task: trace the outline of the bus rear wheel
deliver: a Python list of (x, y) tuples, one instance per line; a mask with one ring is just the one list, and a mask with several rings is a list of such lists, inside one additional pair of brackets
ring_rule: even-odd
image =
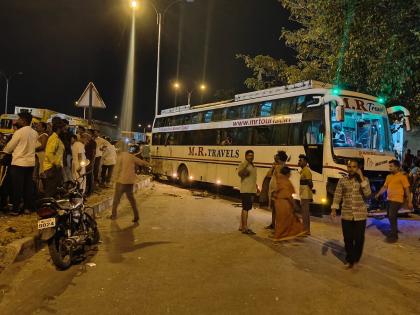
[(179, 177), (179, 182), (181, 185), (181, 186), (185, 187), (189, 185), (189, 175), (187, 167), (185, 165), (181, 165), (178, 171)]

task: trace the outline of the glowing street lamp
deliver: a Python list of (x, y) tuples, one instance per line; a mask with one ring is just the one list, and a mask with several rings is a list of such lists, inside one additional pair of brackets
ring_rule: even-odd
[(203, 91), (204, 91), (208, 88), (207, 87), (205, 84), (201, 84), (200, 86), (200, 90)]
[(179, 82), (175, 82), (173, 83), (173, 87), (175, 90), (179, 90), (181, 86)]
[(130, 5), (133, 10), (137, 9), (138, 5), (138, 2), (136, 0), (132, 0), (130, 4)]

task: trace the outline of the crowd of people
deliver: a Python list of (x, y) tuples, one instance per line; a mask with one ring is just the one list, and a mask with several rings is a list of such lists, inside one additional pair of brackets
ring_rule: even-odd
[[(338, 209), (341, 209), (341, 222), (346, 254), (346, 268), (351, 268), (358, 263), (362, 255), (365, 237), (365, 231), (368, 212), (368, 199), (373, 198), (379, 199), (386, 194), (386, 208), (391, 228), (385, 241), (392, 243), (398, 241), (398, 210), (405, 204), (407, 208), (413, 209), (412, 192), (408, 176), (403, 171), (402, 166), (398, 160), (393, 160), (389, 162), (390, 173), (387, 177), (382, 188), (374, 194), (371, 189), (369, 179), (363, 174), (362, 167), (357, 159), (350, 159), (347, 164), (348, 176), (341, 178), (337, 184), (331, 206), (331, 219), (336, 218)], [(311, 235), (309, 206), (312, 200), (313, 188), (312, 175), (309, 162), (305, 155), (299, 155), (300, 177), (299, 193), (300, 199), (300, 205), (296, 200), (296, 192), (290, 180), (291, 170), (286, 164), (289, 155), (284, 151), (279, 151), (274, 157), (274, 162), (264, 181), (269, 183), (268, 187), (269, 204), (272, 211), (272, 222), (265, 228), (273, 231), (270, 237), (274, 242), (278, 242)], [(244, 234), (256, 234), (248, 227), (248, 213), (253, 207), (253, 198), (258, 193), (257, 178), (257, 169), (253, 162), (255, 153), (251, 149), (245, 152), (245, 161), (238, 166), (238, 175), (242, 181), (240, 189), (242, 202), (242, 210), (239, 230)]]
[[(117, 162), (117, 142), (107, 137), (102, 137), (97, 130), (89, 129), (79, 126), (76, 130), (70, 126), (68, 121), (54, 116), (50, 124), (42, 122), (32, 125), (32, 117), (30, 113), (24, 112), (19, 114), (16, 124), (17, 128), (12, 137), (8, 139), (1, 137), (2, 141), (1, 178), (0, 194), (2, 211), (8, 211), (10, 215), (28, 214), (35, 209), (34, 201), (41, 197), (56, 197), (60, 187), (66, 187), (66, 183), (70, 182), (79, 181), (82, 189), (87, 196), (100, 189), (110, 185), (114, 167)], [(12, 209), (8, 209), (8, 203), (12, 203)]]

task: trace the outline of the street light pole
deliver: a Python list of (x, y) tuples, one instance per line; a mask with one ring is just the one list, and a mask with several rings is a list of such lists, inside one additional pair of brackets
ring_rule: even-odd
[(155, 116), (159, 115), (158, 114), (159, 91), (160, 71), (160, 61), (161, 41), (162, 21), (162, 14), (159, 12), (157, 12), (158, 32), (158, 38), (157, 57), (156, 80), (156, 87), (155, 106)]
[(5, 102), (5, 112), (3, 113), (7, 114), (8, 108), (8, 102), (9, 84), (10, 80), (16, 75), (21, 75), (24, 73), (22, 72), (17, 72), (11, 75), (12, 76), (7, 76), (2, 72), (0, 72), (0, 73), (4, 78), (6, 81), (6, 85)]
[(6, 81), (6, 86), (5, 101), (5, 112), (3, 113), (7, 114), (8, 110), (8, 99), (9, 83), (9, 78), (5, 77)]
[(182, 2), (186, 2), (191, 3), (195, 1), (193, 0), (176, 0), (172, 2), (163, 10), (163, 13), (160, 12), (155, 5), (150, 1), (147, 2), (152, 6), (156, 13), (157, 18), (158, 30), (158, 36), (157, 55), (156, 78), (156, 85), (155, 106), (155, 116), (159, 115), (158, 114), (159, 95), (160, 73), (160, 62), (161, 46), (161, 42), (162, 26), (165, 13), (167, 12), (169, 8), (178, 3)]
[(191, 101), (192, 91), (189, 91), (188, 94), (188, 100), (187, 105), (191, 106), (189, 105), (191, 105)]

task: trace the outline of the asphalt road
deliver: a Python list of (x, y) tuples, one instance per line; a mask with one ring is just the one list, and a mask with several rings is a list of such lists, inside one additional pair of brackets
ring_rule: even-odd
[(343, 253), (339, 223), (315, 219), (312, 225), (312, 236), (301, 240), (274, 245), (267, 237), (268, 233), (263, 228), (269, 221), (270, 213), (256, 208), (250, 214), (251, 226), (258, 235), (246, 236), (237, 231), (240, 211), (237, 204), (220, 198), (193, 196), (190, 191), (158, 183), (136, 195), (141, 211), (141, 223), (137, 226), (131, 223), (132, 215), (127, 202), (123, 200), (118, 220), (110, 221), (103, 216), (99, 221), (103, 241), (96, 250), (91, 251), (87, 260), (64, 271), (57, 271), (50, 261), (47, 250), (42, 250), (28, 260), (15, 264), (0, 275), (0, 314), (241, 314), (420, 314), (420, 243), (416, 234), (420, 222), (411, 221), (402, 225), (403, 232), (399, 243), (390, 245), (383, 242), (383, 222), (370, 222), (365, 251), (360, 267), (350, 271), (343, 268)]

